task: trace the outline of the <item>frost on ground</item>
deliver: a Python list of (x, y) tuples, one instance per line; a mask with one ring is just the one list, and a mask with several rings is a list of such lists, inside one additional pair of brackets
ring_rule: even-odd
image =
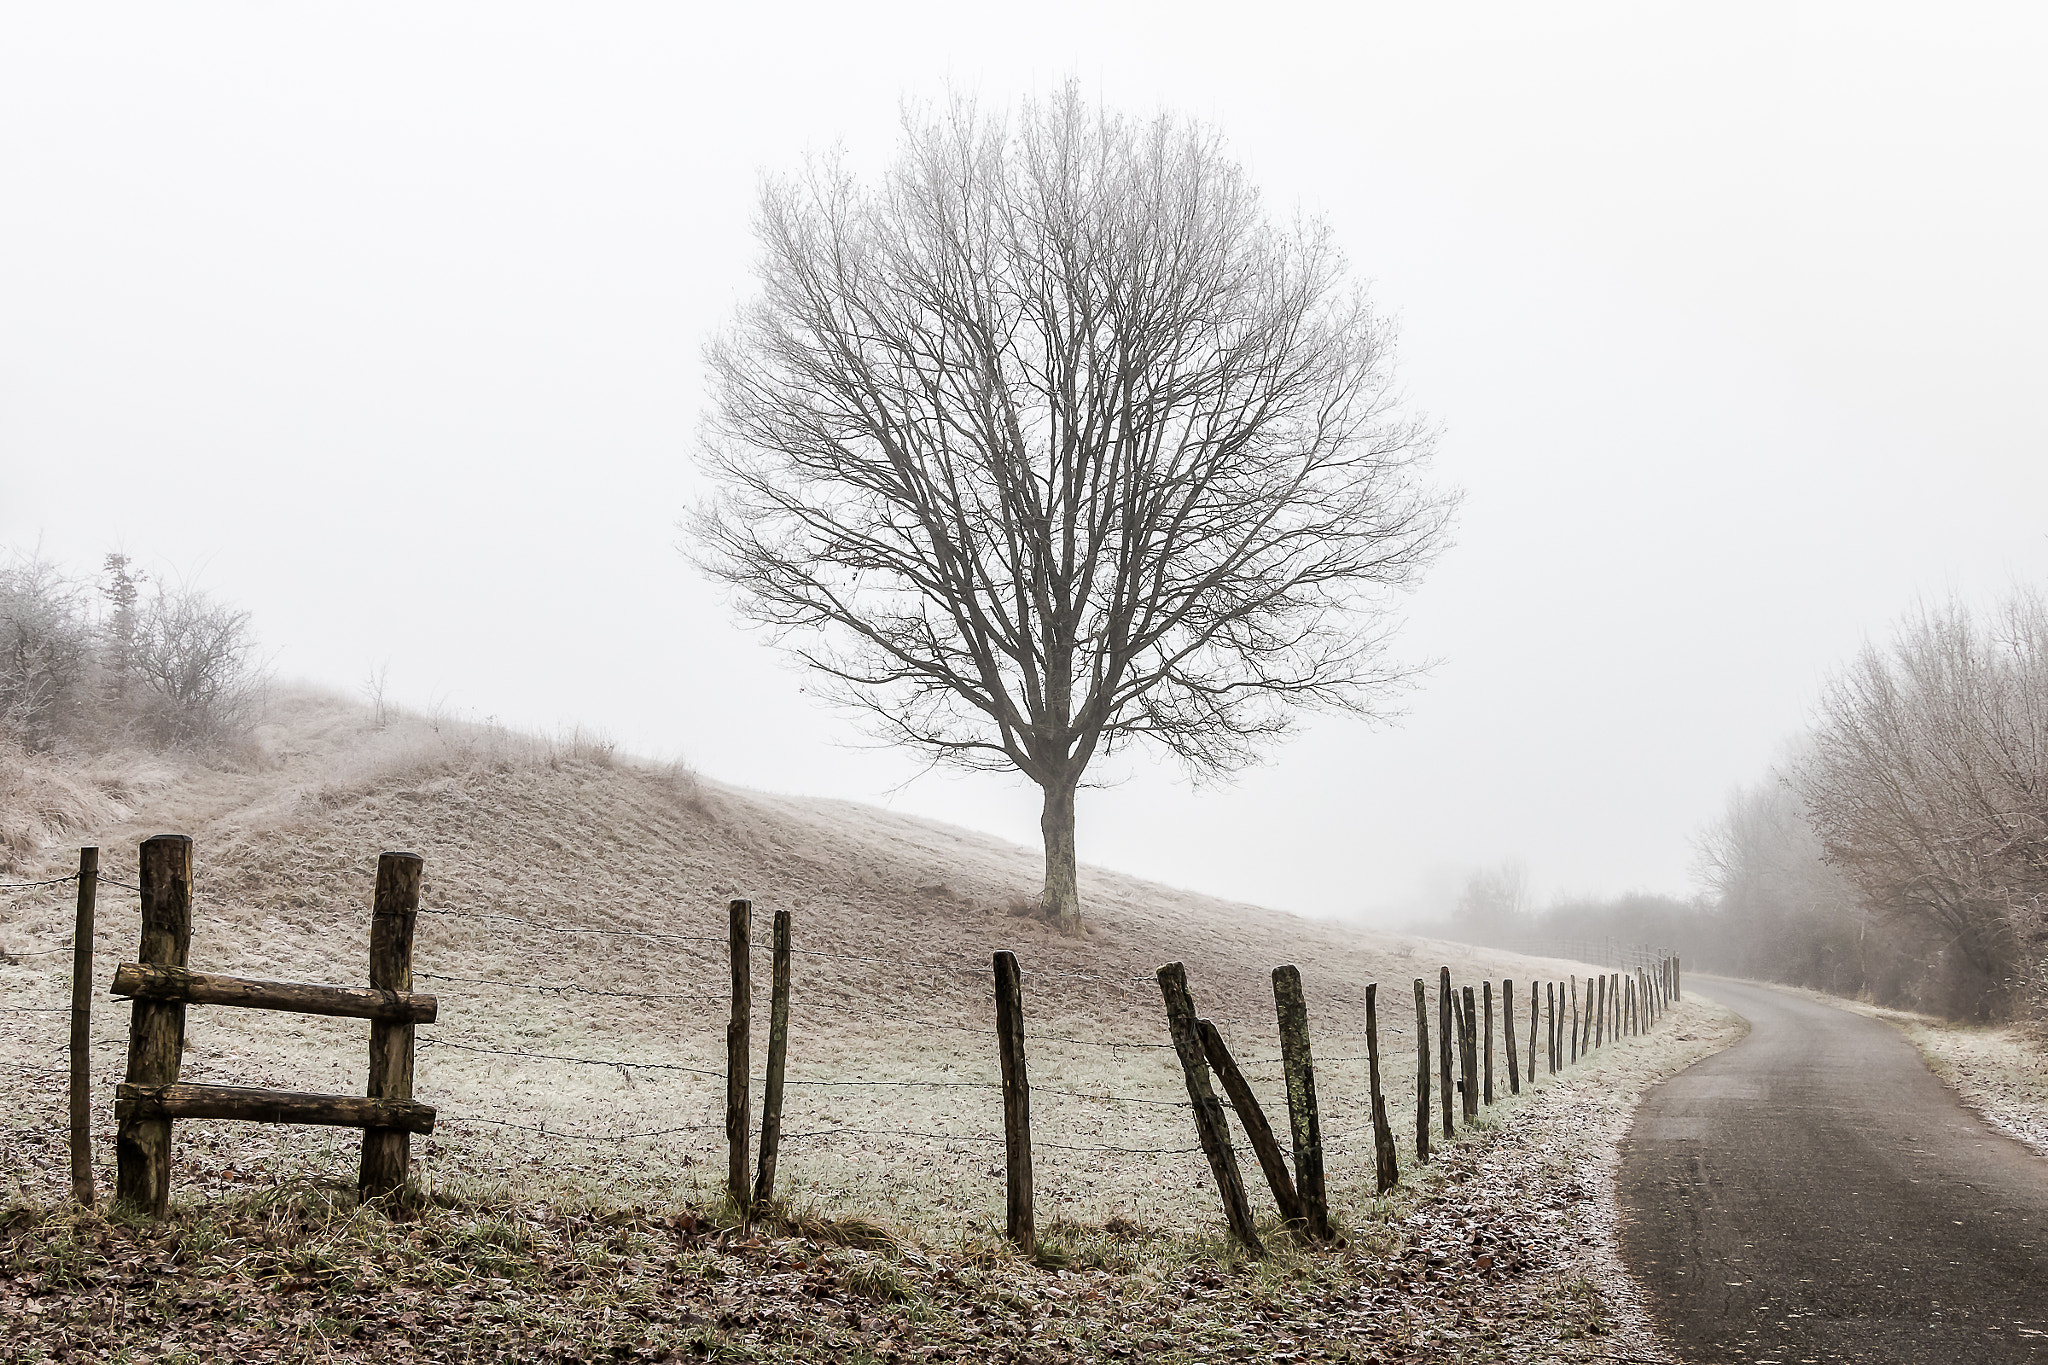
[(1932, 1069), (1955, 1089), (1960, 1099), (1992, 1125), (2048, 1157), (2048, 1042), (2037, 1032), (2020, 1025), (1977, 1027), (1955, 1025), (1922, 1016), (1886, 1012), (1880, 1014), (1895, 1021), (1920, 1050)]

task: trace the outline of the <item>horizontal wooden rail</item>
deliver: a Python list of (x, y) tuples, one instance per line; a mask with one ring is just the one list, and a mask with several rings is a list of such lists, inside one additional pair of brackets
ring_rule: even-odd
[(268, 981), (194, 972), (166, 965), (125, 963), (117, 967), (110, 994), (193, 1004), (217, 1004), (309, 1014), (416, 1023), (433, 1023), (437, 1015), (437, 997), (400, 991), (309, 983)]
[(150, 1086), (123, 1083), (116, 1088), (116, 1118), (179, 1119), (202, 1118), (363, 1128), (387, 1128), (425, 1134), (433, 1131), (436, 1109), (414, 1101), (325, 1095), (252, 1088), (176, 1083)]

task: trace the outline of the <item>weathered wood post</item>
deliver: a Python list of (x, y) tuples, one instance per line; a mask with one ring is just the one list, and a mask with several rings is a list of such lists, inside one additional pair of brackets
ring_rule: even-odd
[(1572, 974), (1570, 978), (1570, 1061), (1575, 1064), (1578, 1060), (1580, 1049), (1580, 1019), (1576, 975)]
[(772, 1202), (778, 1162), (786, 1068), (791, 964), (791, 911), (782, 909), (775, 911), (772, 924), (773, 943), (771, 1009), (759, 1150), (751, 1208), (767, 1211)]
[(1558, 1027), (1556, 982), (1545, 982), (1546, 1011), (1546, 1055), (1548, 1072), (1555, 1075), (1558, 1070)]
[(1468, 985), (1462, 988), (1460, 1019), (1460, 1068), (1463, 1085), (1462, 1108), (1463, 1119), (1468, 1124), (1477, 1117), (1479, 1106), (1478, 1045), (1477, 1038), (1477, 1007), (1474, 988)]
[(1221, 1104), (1213, 1090), (1183, 964), (1172, 961), (1157, 970), (1171, 1037), (1182, 1066), (1201, 1145), (1217, 1184), (1231, 1232), (1253, 1255), (1263, 1255), (1263, 1247), (1257, 1236)]
[(1502, 1030), (1506, 1053), (1510, 1093), (1518, 1096), (1521, 1088), (1513, 1016), (1514, 991), (1512, 979), (1504, 979), (1502, 991)]
[(90, 1025), (96, 895), (99, 858), (98, 847), (85, 847), (80, 850), (75, 916), (69, 1051), (69, 1098), (71, 1182), (73, 1197), (81, 1206), (92, 1207), (96, 1194), (90, 1147)]
[(1493, 1081), (1494, 1067), (1493, 1033), (1494, 1001), (1492, 981), (1488, 978), (1482, 984), (1483, 1000), (1483, 1101), (1490, 1107), (1494, 1101), (1494, 1086)]
[(999, 1057), (1007, 1165), (1006, 1200), (1006, 1234), (1027, 1258), (1036, 1253), (1034, 1187), (1031, 1144), (1029, 1090), (1025, 1054), (1020, 971), (1013, 951), (997, 951), (993, 958)]
[(729, 935), (731, 1010), (727, 1036), (727, 1069), (726, 1128), (729, 1150), (728, 1191), (741, 1220), (751, 1218), (749, 1199), (751, 968), (750, 960), (751, 900), (733, 898), (729, 903)]
[(1376, 1012), (1377, 983), (1368, 983), (1365, 998), (1369, 1072), (1369, 1095), (1372, 1112), (1376, 1164), (1376, 1192), (1383, 1195), (1398, 1184), (1398, 1160), (1381, 1085), (1379, 1042)]
[(1682, 959), (1675, 954), (1672, 959), (1673, 999), (1682, 1000)]
[(1530, 1026), (1528, 1048), (1528, 1078), (1532, 1087), (1536, 1084), (1539, 1071), (1537, 1044), (1537, 1036), (1541, 1015), (1539, 1003), (1539, 983), (1531, 981)]
[[(384, 852), (379, 857), (374, 888), (370, 938), (370, 986), (375, 990), (411, 992), (414, 929), (422, 882), (423, 858), (408, 852)], [(369, 1045), (369, 1074), (366, 1094), (370, 1099), (411, 1100), (414, 1081), (415, 1025), (410, 1019), (373, 1019)], [(399, 1128), (372, 1127), (364, 1129), (359, 1176), (359, 1198), (364, 1201), (391, 1197), (403, 1192), (409, 1168), (410, 1132)]]
[(1272, 978), (1287, 1091), (1297, 1191), (1311, 1237), (1330, 1241), (1322, 1139), (1304, 992), (1298, 967), (1288, 964), (1273, 969)]
[(1605, 992), (1605, 975), (1603, 974), (1590, 983), (1595, 1000), (1593, 1007), (1593, 1038), (1595, 1047), (1603, 1046), (1605, 1042), (1605, 1015), (1606, 1011)]
[[(188, 961), (191, 933), (193, 856), (190, 838), (164, 834), (144, 841), (140, 847), (139, 880), (141, 927), (138, 961), (184, 969)], [(132, 1115), (119, 1121), (117, 1132), (117, 1201), (158, 1218), (168, 1213), (171, 1125), (170, 1118)], [(182, 1002), (137, 999), (133, 1001), (126, 1078), (133, 1085), (165, 1085), (179, 1080), (186, 1010)]]
[(1416, 1145), (1418, 1162), (1428, 1162), (1431, 1121), (1430, 1080), (1431, 1056), (1425, 982), (1422, 978), (1415, 978), (1414, 983), (1418, 1051), (1417, 1084)]
[(1307, 1220), (1287, 1158), (1279, 1146), (1263, 1109), (1243, 1076), (1218, 1029), (1210, 1019), (1198, 1018), (1196, 1022), (1206, 1059), (1220, 1079), (1266, 1177), (1277, 1208), (1285, 1221), (1306, 1225)]
[(1449, 967), (1440, 968), (1439, 1001), (1439, 1070), (1441, 1125), (1444, 1138), (1448, 1141), (1455, 1136), (1455, 1119), (1456, 1093), (1454, 1071), (1454, 1052), (1456, 1044), (1455, 1002)]

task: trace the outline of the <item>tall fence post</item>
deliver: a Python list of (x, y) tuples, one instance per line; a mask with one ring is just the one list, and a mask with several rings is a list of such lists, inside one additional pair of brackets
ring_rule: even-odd
[(1196, 1023), (1206, 1059), (1222, 1083), (1264, 1173), (1276, 1205), (1284, 1221), (1306, 1225), (1307, 1219), (1295, 1180), (1261, 1105), (1246, 1081), (1215, 1024), (1207, 1018), (1197, 1018)]
[[(139, 873), (141, 924), (138, 962), (184, 969), (188, 962), (191, 934), (193, 853), (190, 838), (165, 834), (144, 841), (140, 848)], [(158, 1218), (168, 1213), (171, 1119), (133, 1115), (119, 1121), (117, 1132), (117, 1200)], [(138, 998), (133, 1002), (126, 1076), (128, 1084), (156, 1086), (177, 1082), (183, 1047), (185, 1006), (182, 1001), (160, 1001)]]
[(81, 847), (75, 916), (69, 1054), (69, 1098), (71, 1182), (73, 1197), (81, 1206), (92, 1207), (96, 1194), (90, 1147), (90, 1026), (96, 896), (99, 859), (98, 847)]
[[(379, 857), (374, 888), (370, 937), (369, 983), (374, 990), (411, 992), (414, 929), (422, 882), (423, 858), (408, 852), (385, 852)], [(414, 1080), (415, 1024), (409, 1020), (376, 1019), (370, 1026), (368, 1096), (373, 1099), (411, 1100)], [(359, 1198), (366, 1201), (400, 1194), (404, 1187), (410, 1162), (410, 1133), (404, 1129), (373, 1127), (364, 1129), (359, 1172)]]
[(1158, 968), (1156, 976), (1161, 988), (1171, 1037), (1182, 1066), (1201, 1145), (1217, 1183), (1229, 1227), (1243, 1246), (1254, 1255), (1263, 1255), (1263, 1247), (1257, 1235), (1220, 1102), (1214, 1094), (1183, 964), (1175, 961)]
[(1326, 1241), (1330, 1239), (1322, 1141), (1304, 991), (1297, 966), (1287, 965), (1274, 968), (1272, 978), (1287, 1091), (1295, 1164), (1296, 1187), (1311, 1237)]
[(728, 1191), (742, 1221), (750, 1219), (749, 1197), (751, 973), (751, 900), (735, 898), (729, 902), (729, 945), (732, 1000), (727, 1040), (727, 1067), (726, 1128), (729, 1150)]
[(1416, 1146), (1418, 1162), (1428, 1162), (1431, 1121), (1430, 1078), (1431, 1056), (1425, 980), (1417, 977), (1414, 981), (1414, 991), (1417, 1027), (1416, 1031), (1418, 1051), (1417, 1084)]
[(1595, 999), (1593, 1007), (1593, 1041), (1596, 1048), (1605, 1045), (1605, 978), (1604, 974), (1588, 984)]
[(1493, 1028), (1494, 1006), (1493, 987), (1490, 978), (1482, 982), (1483, 1006), (1483, 1101), (1489, 1107), (1494, 1103)]
[(1027, 1258), (1036, 1255), (1035, 1218), (1028, 1082), (1025, 1054), (1020, 971), (1013, 951), (997, 951), (993, 958), (999, 1055), (1007, 1167), (1006, 1198), (1006, 1234)]
[(1502, 991), (1502, 1029), (1505, 1046), (1510, 1090), (1511, 1094), (1519, 1095), (1521, 1087), (1516, 1047), (1516, 1039), (1512, 1012), (1514, 1000), (1514, 987), (1511, 979), (1504, 979)]
[(1672, 974), (1674, 999), (1682, 1000), (1682, 959), (1675, 954), (1672, 959)]
[(1441, 1089), (1439, 1104), (1441, 1115), (1442, 1134), (1447, 1141), (1455, 1136), (1455, 1112), (1456, 1100), (1454, 1052), (1457, 1038), (1455, 1018), (1456, 1009), (1449, 967), (1440, 968), (1439, 1001), (1439, 1082)]
[(1545, 982), (1545, 988), (1547, 1021), (1546, 1026), (1546, 1047), (1547, 1067), (1549, 1074), (1556, 1074), (1559, 1069), (1558, 991), (1556, 982)]
[(1377, 983), (1368, 983), (1365, 999), (1369, 1073), (1369, 1095), (1373, 1120), (1377, 1193), (1384, 1195), (1398, 1184), (1398, 1159), (1381, 1085), (1379, 1042), (1376, 1005)]
[(792, 947), (791, 942), (791, 911), (779, 908), (773, 916), (773, 947), (770, 1020), (759, 1150), (751, 1208), (764, 1211), (771, 1206), (777, 1170), (785, 1082)]

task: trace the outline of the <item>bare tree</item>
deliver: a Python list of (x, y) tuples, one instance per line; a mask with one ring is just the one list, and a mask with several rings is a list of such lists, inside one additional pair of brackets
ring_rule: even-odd
[(1796, 769), (1796, 785), (1828, 856), (1883, 914), (1926, 922), (1938, 930), (1937, 952), (1951, 966), (1951, 996), (1943, 1004), (1983, 1017), (2007, 1010), (2048, 956), (2048, 606), (2038, 594), (2019, 594), (1987, 622), (1957, 603), (1923, 611), (1902, 624), (1889, 650), (1870, 647), (1826, 688), (1809, 756)]
[(906, 117), (900, 157), (876, 185), (863, 184), (836, 159), (764, 186), (757, 221), (760, 294), (707, 350), (713, 403), (702, 460), (719, 492), (690, 519), (702, 566), (734, 587), (739, 612), (769, 627), (884, 736), (958, 765), (1017, 769), (1043, 788), (1044, 913), (1076, 917), (1075, 793), (1091, 763), (1136, 740), (1163, 747), (1198, 778), (1244, 766), (1307, 705), (1374, 714), (1405, 675), (1386, 655), (1394, 602), (1440, 546), (1454, 499), (1423, 481), (1432, 432), (1400, 409), (1392, 377), (1391, 326), (1373, 311), (1320, 222), (1276, 227), (1212, 130), (1164, 116), (1142, 123), (1086, 106), (1073, 86), (1005, 122), (958, 102), (940, 115)]

